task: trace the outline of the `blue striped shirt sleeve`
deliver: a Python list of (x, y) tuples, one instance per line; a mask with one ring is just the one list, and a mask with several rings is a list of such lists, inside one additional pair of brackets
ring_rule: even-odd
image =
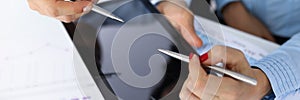
[(261, 69), (267, 76), (271, 84), (273, 90), (276, 96), (277, 97), (278, 97), (289, 94), (290, 93), (296, 92), (300, 87), (300, 33), (299, 33), (295, 35), (292, 38), (284, 44), (278, 49), (266, 57), (261, 60), (260, 60), (252, 65)]

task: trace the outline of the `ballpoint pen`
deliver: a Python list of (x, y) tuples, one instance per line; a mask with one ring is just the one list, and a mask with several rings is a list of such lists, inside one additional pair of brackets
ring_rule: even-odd
[[(123, 23), (125, 21), (120, 18), (114, 15), (110, 12), (94, 4), (92, 4), (92, 6), (91, 10), (97, 13), (105, 16), (115, 20), (119, 21)], [(66, 1), (73, 2), (77, 0), (75, 0), (64, 0)]]
[(122, 19), (114, 15), (110, 12), (94, 4), (93, 3), (92, 11), (93, 11), (100, 14), (108, 17), (115, 20), (122, 22), (124, 22)]
[[(218, 66), (208, 66), (208, 68), (212, 69), (218, 72), (223, 73), (234, 78), (247, 83), (253, 85), (257, 85), (257, 80), (251, 77), (235, 72), (222, 68)], [(165, 54), (180, 60), (188, 63), (189, 61), (189, 57), (185, 55), (174, 52), (167, 50), (159, 49), (157, 50)]]

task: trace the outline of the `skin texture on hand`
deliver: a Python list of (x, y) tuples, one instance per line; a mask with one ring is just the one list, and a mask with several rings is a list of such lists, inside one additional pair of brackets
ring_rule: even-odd
[[(270, 91), (271, 87), (269, 82), (265, 74), (261, 70), (257, 69), (252, 69), (249, 65), (242, 52), (235, 49), (230, 48), (222, 46), (214, 46), (209, 52), (209, 56), (208, 60), (204, 61), (202, 64), (207, 65), (213, 65), (221, 62), (225, 64), (225, 68), (245, 75), (252, 77), (257, 79), (258, 83), (256, 86), (253, 86), (225, 75), (222, 78), (211, 74), (207, 74), (202, 65), (201, 65), (198, 57), (194, 55), (191, 59), (189, 65), (189, 74), (183, 86), (179, 97), (183, 100), (197, 100), (201, 99), (206, 100), (241, 100), (239, 99), (246, 100), (259, 100)], [(221, 82), (219, 86), (205, 87), (209, 78), (215, 79), (219, 79), (221, 78)], [(214, 93), (208, 91), (204, 91), (205, 89), (208, 90), (214, 87), (218, 87), (218, 90)]]
[(249, 13), (241, 2), (233, 2), (224, 7), (223, 11), (222, 9), (223, 18), (224, 16), (224, 21), (230, 26), (257, 36), (273, 42), (275, 41), (274, 37), (271, 34), (271, 33), (264, 24), (255, 17)]
[[(34, 10), (40, 13), (40, 14), (55, 18), (61, 21), (68, 23), (72, 21), (77, 19), (89, 10), (88, 8), (91, 8), (93, 0), (84, 0), (72, 2), (61, 0), (28, 0), (29, 7), (33, 10)], [(84, 9), (86, 6), (87, 11), (85, 12), (84, 13)]]
[(195, 47), (200, 47), (202, 46), (202, 42), (200, 38), (197, 35), (194, 28), (194, 17), (192, 13), (181, 4), (176, 4), (176, 2), (163, 1), (157, 5), (157, 9), (163, 14), (166, 16), (166, 17), (171, 23), (181, 34), (187, 42), (191, 45)]

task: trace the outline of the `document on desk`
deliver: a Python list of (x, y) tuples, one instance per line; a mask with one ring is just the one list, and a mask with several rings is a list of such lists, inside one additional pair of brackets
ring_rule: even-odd
[(238, 30), (234, 29), (230, 27), (226, 26), (220, 24), (204, 18), (199, 16), (196, 16), (195, 21), (195, 28), (198, 34), (202, 39), (204, 43), (204, 44), (223, 45), (229, 46), (240, 50), (246, 55), (246, 57), (250, 64), (255, 62), (255, 61), (259, 60), (273, 51), (279, 47), (280, 46), (276, 44), (262, 39), (257, 37)]

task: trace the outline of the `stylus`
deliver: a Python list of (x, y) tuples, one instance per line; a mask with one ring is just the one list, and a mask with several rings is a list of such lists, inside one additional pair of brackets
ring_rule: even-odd
[[(218, 66), (208, 66), (208, 68), (215, 70), (215, 71), (223, 73), (234, 78), (249, 84), (253, 85), (257, 85), (257, 80), (251, 77), (235, 72), (228, 70)], [(167, 50), (159, 49), (157, 50), (165, 54), (180, 60), (188, 63), (189, 61), (189, 57), (185, 55), (174, 52)]]
[(100, 14), (115, 20), (119, 21), (123, 23), (124, 21), (120, 18), (114, 15), (110, 12), (96, 5), (93, 5), (92, 10), (93, 11)]

